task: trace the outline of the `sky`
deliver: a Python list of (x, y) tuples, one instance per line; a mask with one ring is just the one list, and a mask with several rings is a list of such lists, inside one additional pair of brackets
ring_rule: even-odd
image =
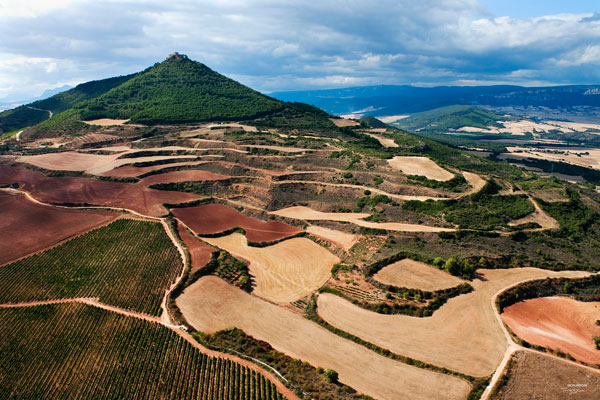
[(169, 53), (177, 51), (255, 89), (265, 92), (386, 84), (411, 84), (421, 86), (511, 84), (538, 86), (565, 84), (600, 84), (600, 2), (593, 0), (312, 0), (280, 1), (276, 0), (0, 0), (0, 103), (25, 101), (41, 95), (45, 90), (139, 71), (165, 59)]

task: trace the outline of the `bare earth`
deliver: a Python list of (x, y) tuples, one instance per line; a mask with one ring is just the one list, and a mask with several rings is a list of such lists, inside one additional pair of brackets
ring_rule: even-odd
[(270, 343), (275, 349), (295, 358), (301, 359), (317, 367), (329, 368), (338, 372), (340, 381), (350, 386), (359, 392), (380, 399), (396, 399), (427, 400), (440, 398), (449, 399), (465, 399), (470, 389), (470, 385), (462, 379), (410, 366), (376, 354), (359, 345), (336, 335), (300, 316), (250, 295), (213, 276), (207, 276), (202, 278), (186, 289), (176, 301), (187, 321), (198, 330), (208, 333), (213, 333), (227, 328), (238, 327), (255, 338)]
[[(388, 138), (375, 134), (367, 132), (365, 132), (365, 134), (374, 138), (378, 140), (382, 146), (387, 147), (394, 148), (399, 147), (397, 143), (392, 139)], [(376, 129), (371, 129), (370, 132), (379, 131)], [(385, 129), (382, 130), (385, 132)]]
[(340, 119), (334, 118), (330, 118), (330, 121), (334, 123), (337, 127), (345, 127), (358, 126), (359, 122), (355, 120), (342, 118)]
[(407, 175), (417, 175), (424, 176), (430, 179), (441, 181), (447, 181), (455, 177), (452, 173), (442, 168), (433, 161), (427, 157), (409, 156), (397, 156), (389, 160), (388, 159), (388, 164), (393, 168), (398, 170)]
[(498, 158), (530, 158), (554, 161), (560, 161), (580, 166), (597, 169), (600, 169), (600, 149), (563, 148), (556, 149), (564, 152), (568, 151), (569, 154), (555, 154), (550, 151), (556, 150), (548, 147), (548, 151), (537, 151), (534, 149), (519, 147), (507, 147), (508, 153), (501, 154)]
[(500, 388), (492, 395), (492, 399), (497, 400), (530, 399), (559, 400), (569, 399), (586, 400), (595, 400), (600, 398), (600, 371), (594, 373), (587, 369), (540, 353), (529, 351), (520, 351), (515, 353), (511, 362), (512, 367), (509, 371), (507, 383)]
[(374, 277), (374, 279), (384, 284), (400, 287), (419, 289), (427, 291), (434, 291), (453, 287), (464, 283), (465, 281), (427, 264), (408, 259), (404, 259), (383, 268)]
[(600, 364), (600, 352), (596, 349), (592, 336), (600, 336), (600, 326), (596, 325), (596, 321), (600, 319), (600, 302), (581, 302), (567, 297), (548, 297), (525, 300), (510, 306), (504, 309), (502, 318), (510, 327), (516, 335), (530, 343), (555, 349), (559, 349), (565, 353), (571, 354), (575, 359), (593, 364)]
[(589, 275), (583, 272), (573, 271), (555, 272), (532, 268), (519, 268), (503, 270), (478, 270), (484, 280), (475, 279), (472, 284), (475, 290), (471, 293), (452, 298), (430, 317), (421, 318), (404, 315), (384, 315), (362, 309), (338, 296), (326, 293), (320, 294), (318, 298), (318, 311), (321, 317), (332, 325), (399, 354), (408, 356), (443, 367), (475, 376), (486, 376), (492, 374), (502, 359), (507, 347), (507, 341), (494, 313), (490, 299), (500, 290), (522, 281), (539, 278), (560, 276), (579, 277)]
[(559, 226), (558, 222), (541, 209), (537, 203), (537, 202), (530, 198), (530, 200), (533, 204), (535, 208), (534, 212), (522, 218), (509, 222), (508, 225), (512, 226), (516, 226), (527, 223), (532, 222), (538, 223), (542, 227), (539, 229), (557, 229)]
[(343, 249), (347, 251), (358, 241), (358, 236), (353, 234), (347, 233), (340, 231), (313, 225), (309, 225), (306, 229), (307, 232), (326, 240)]
[(318, 211), (302, 206), (294, 206), (272, 212), (272, 214), (290, 218), (305, 220), (323, 220), (349, 222), (359, 226), (370, 228), (381, 229), (404, 232), (432, 232), (453, 231), (456, 229), (448, 228), (436, 227), (424, 225), (389, 222), (378, 223), (362, 220), (371, 214), (363, 213), (327, 213)]
[(18, 157), (16, 161), (30, 164), (42, 168), (50, 170), (75, 171), (85, 172), (90, 174), (99, 175), (125, 164), (172, 159), (190, 158), (187, 156), (154, 156), (134, 158), (129, 158), (117, 159), (122, 154), (106, 155), (88, 153), (67, 152), (61, 153), (52, 153), (29, 156)]
[(87, 121), (80, 121), (82, 122), (89, 125), (106, 126), (113, 126), (122, 125), (130, 120), (128, 119), (123, 120), (115, 119), (102, 118), (102, 119), (91, 120)]
[(306, 238), (292, 238), (267, 247), (256, 247), (248, 246), (245, 236), (235, 233), (227, 236), (216, 238), (203, 238), (207, 243), (227, 251), (236, 257), (249, 261), (249, 269), (255, 280), (256, 284), (254, 291), (256, 295), (276, 303), (285, 303), (295, 301), (308, 295), (323, 285), (329, 277), (333, 264), (339, 262), (339, 258), (320, 245)]
[(41, 205), (28, 200), (25, 196), (18, 194), (10, 194), (0, 190), (0, 232), (2, 232), (2, 240), (0, 240), (0, 265), (37, 251), (45, 249), (66, 239), (85, 232), (102, 225), (107, 224), (120, 216), (116, 213), (94, 210), (75, 210)]

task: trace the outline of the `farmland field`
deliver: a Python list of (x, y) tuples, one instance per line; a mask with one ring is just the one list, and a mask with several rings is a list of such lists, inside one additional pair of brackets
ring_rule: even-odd
[(464, 280), (460, 279), (427, 264), (415, 261), (407, 258), (387, 266), (380, 270), (373, 278), (377, 281), (384, 284), (400, 287), (420, 289), (427, 291), (434, 291), (448, 288), (462, 284)]
[(205, 355), (172, 330), (159, 324), (121, 315), (79, 303), (67, 303), (21, 308), (0, 308), (0, 398), (36, 399), (47, 398), (108, 399), (153, 399), (166, 398), (189, 399), (283, 399), (272, 383), (249, 368), (229, 360)]
[(153, 315), (159, 315), (161, 311), (160, 304), (165, 291), (178, 275), (182, 267), (180, 256), (160, 223), (120, 219), (106, 226), (92, 231), (45, 251), (4, 266), (0, 270), (0, 303), (13, 303), (62, 298), (89, 297), (98, 297), (104, 303)]
[(600, 352), (596, 347), (592, 337), (600, 337), (600, 327), (596, 322), (600, 317), (600, 302), (583, 302), (563, 297), (546, 297), (525, 300), (504, 308), (502, 318), (518, 337), (532, 344), (547, 347), (567, 353), (578, 360), (593, 364), (600, 364)]
[(331, 268), (339, 259), (325, 248), (306, 238), (292, 238), (267, 247), (257, 247), (249, 246), (245, 237), (237, 232), (228, 236), (216, 238), (205, 238), (204, 240), (214, 246), (227, 251), (236, 257), (249, 261), (250, 274), (254, 276), (256, 284), (254, 291), (256, 295), (277, 303), (291, 302), (306, 296), (323, 285), (330, 275)]
[(382, 315), (361, 308), (336, 295), (325, 293), (318, 295), (318, 311), (320, 316), (331, 325), (399, 354), (404, 355), (474, 376), (485, 376), (491, 374), (500, 362), (507, 346), (506, 340), (494, 314), (491, 299), (500, 290), (521, 281), (537, 278), (561, 276), (584, 276), (588, 274), (577, 272), (554, 272), (531, 268), (521, 268), (510, 270), (480, 270), (481, 279), (476, 279), (471, 283), (475, 291), (452, 298), (430, 317), (422, 318), (403, 315)]
[(536, 399), (559, 400), (563, 399), (594, 400), (600, 398), (600, 371), (594, 371), (550, 356), (529, 351), (520, 351), (514, 354), (510, 362), (506, 376), (491, 396), (492, 400)]
[(162, 191), (150, 189), (141, 184), (105, 181), (81, 177), (62, 176), (58, 177), (47, 177), (36, 171), (29, 170), (22, 167), (15, 167), (0, 165), (0, 184), (8, 184), (17, 183), (20, 189), (28, 192), (37, 200), (48, 203), (57, 204), (91, 205), (130, 209), (142, 214), (156, 217), (166, 214), (167, 210), (161, 205), (164, 203), (181, 203), (199, 199), (201, 196), (187, 193)]
[(218, 234), (238, 227), (244, 229), (248, 241), (253, 242), (269, 242), (279, 240), (300, 233), (300, 229), (278, 221), (270, 221), (266, 222), (245, 216), (233, 209), (220, 204), (207, 204), (199, 206), (173, 209), (172, 213), (197, 234), (201, 236)]
[(0, 232), (6, 233), (0, 243), (0, 265), (35, 252), (49, 247), (61, 241), (112, 221), (118, 217), (117, 213), (94, 210), (73, 210), (48, 206), (37, 204), (29, 200), (23, 195), (0, 192)]
[(396, 399), (427, 400), (441, 397), (445, 399), (465, 399), (470, 389), (468, 382), (459, 378), (407, 365), (379, 355), (361, 346), (332, 333), (301, 316), (293, 313), (250, 295), (216, 277), (208, 276), (200, 279), (186, 289), (182, 295), (177, 299), (177, 303), (188, 322), (198, 330), (208, 333), (213, 333), (227, 328), (237, 327), (258, 340), (263, 340), (271, 344), (273, 348), (295, 358), (308, 362), (316, 367), (330, 368), (338, 372), (341, 382), (350, 386), (359, 392), (380, 399)]

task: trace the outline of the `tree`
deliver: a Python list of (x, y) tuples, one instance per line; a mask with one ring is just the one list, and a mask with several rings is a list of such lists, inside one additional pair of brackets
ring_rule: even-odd
[(338, 382), (339, 377), (337, 372), (336, 371), (331, 369), (327, 369), (324, 373), (324, 376), (327, 381), (331, 383), (337, 384)]
[(461, 271), (461, 264), (457, 257), (455, 256), (451, 256), (446, 262), (444, 268), (446, 271), (452, 275), (460, 275)]

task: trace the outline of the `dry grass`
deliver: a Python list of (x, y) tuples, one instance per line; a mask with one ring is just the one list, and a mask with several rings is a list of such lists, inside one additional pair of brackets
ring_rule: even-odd
[(362, 220), (371, 214), (365, 213), (330, 213), (317, 211), (303, 206), (295, 206), (271, 212), (271, 214), (277, 215), (289, 218), (298, 219), (307, 221), (314, 220), (324, 220), (345, 222), (349, 222), (362, 227), (403, 232), (431, 232), (454, 231), (455, 229), (413, 224), (390, 222), (379, 223)]
[(122, 125), (129, 121), (129, 119), (113, 119), (104, 118), (100, 119), (85, 121), (80, 121), (82, 122), (89, 125), (106, 126), (115, 126)]
[(323, 285), (329, 277), (332, 266), (340, 260), (325, 248), (306, 238), (294, 238), (266, 247), (254, 247), (248, 246), (246, 238), (241, 234), (235, 233), (224, 237), (202, 239), (212, 245), (227, 251), (236, 257), (249, 261), (249, 269), (256, 283), (254, 291), (256, 295), (276, 303), (286, 303), (295, 301), (308, 295)]
[[(374, 138), (378, 140), (382, 146), (386, 147), (393, 148), (399, 147), (397, 143), (392, 139), (386, 138), (379, 135), (373, 134), (374, 133), (365, 132), (365, 134)], [(381, 128), (382, 129), (371, 129), (370, 132), (385, 132), (385, 129)]]
[(430, 179), (442, 181), (447, 181), (455, 177), (452, 173), (442, 168), (429, 158), (416, 156), (397, 156), (387, 161), (392, 168), (393, 168), (407, 175), (417, 175), (424, 176)]
[(600, 370), (597, 374), (590, 370), (547, 355), (526, 351), (519, 351), (512, 357), (507, 376), (506, 383), (496, 389), (491, 398), (495, 400), (530, 399), (560, 400), (573, 398), (579, 400), (595, 400), (600, 398)]
[(480, 278), (471, 282), (475, 290), (471, 293), (452, 298), (431, 317), (421, 318), (402, 315), (384, 315), (365, 310), (337, 296), (325, 293), (318, 297), (318, 312), (324, 320), (341, 329), (394, 352), (474, 376), (486, 376), (494, 372), (501, 360), (507, 347), (507, 341), (492, 309), (492, 299), (499, 290), (525, 280), (548, 277), (565, 276), (586, 276), (587, 273), (573, 271), (555, 272), (532, 268), (520, 268), (504, 270), (479, 270)]
[(157, 156), (117, 159), (122, 154), (107, 155), (73, 152), (63, 152), (61, 153), (52, 153), (29, 156), (24, 156), (17, 158), (17, 162), (25, 163), (49, 170), (76, 171), (85, 172), (91, 174), (99, 175), (125, 164), (172, 159), (189, 158), (189, 156)]
[(313, 225), (309, 225), (306, 229), (307, 232), (319, 237), (330, 242), (335, 245), (347, 251), (353, 246), (357, 243), (358, 239), (357, 235), (347, 233), (337, 230), (330, 229), (318, 226)]
[(465, 281), (429, 265), (409, 259), (403, 259), (384, 268), (374, 275), (374, 279), (384, 284), (393, 285), (399, 287), (413, 288), (428, 291), (434, 291), (452, 287), (459, 285)]
[(555, 229), (559, 228), (558, 222), (541, 209), (537, 203), (537, 202), (530, 198), (530, 200), (533, 204), (535, 208), (534, 212), (522, 218), (509, 222), (508, 225), (512, 226), (516, 226), (532, 222), (538, 223), (542, 227), (538, 229)]
[(330, 118), (330, 121), (334, 123), (337, 127), (351, 127), (361, 125), (358, 121), (350, 119), (341, 118), (341, 119), (334, 118)]
[(576, 359), (592, 364), (600, 364), (600, 352), (596, 348), (592, 338), (600, 335), (600, 327), (595, 322), (600, 319), (600, 302), (581, 302), (567, 297), (549, 297), (525, 300), (504, 309), (502, 318), (510, 327), (517, 336), (533, 344), (546, 347), (568, 353)]
[(209, 333), (233, 327), (238, 327), (255, 338), (270, 343), (275, 349), (295, 358), (308, 362), (316, 367), (330, 368), (338, 372), (341, 382), (350, 386), (361, 393), (382, 399), (409, 399), (413, 400), (442, 398), (447, 399), (465, 399), (470, 389), (469, 384), (461, 379), (406, 365), (376, 354), (359, 345), (338, 336), (299, 315), (261, 300), (242, 291), (213, 276), (206, 276), (187, 288), (177, 300), (177, 304), (188, 322), (198, 330)]

